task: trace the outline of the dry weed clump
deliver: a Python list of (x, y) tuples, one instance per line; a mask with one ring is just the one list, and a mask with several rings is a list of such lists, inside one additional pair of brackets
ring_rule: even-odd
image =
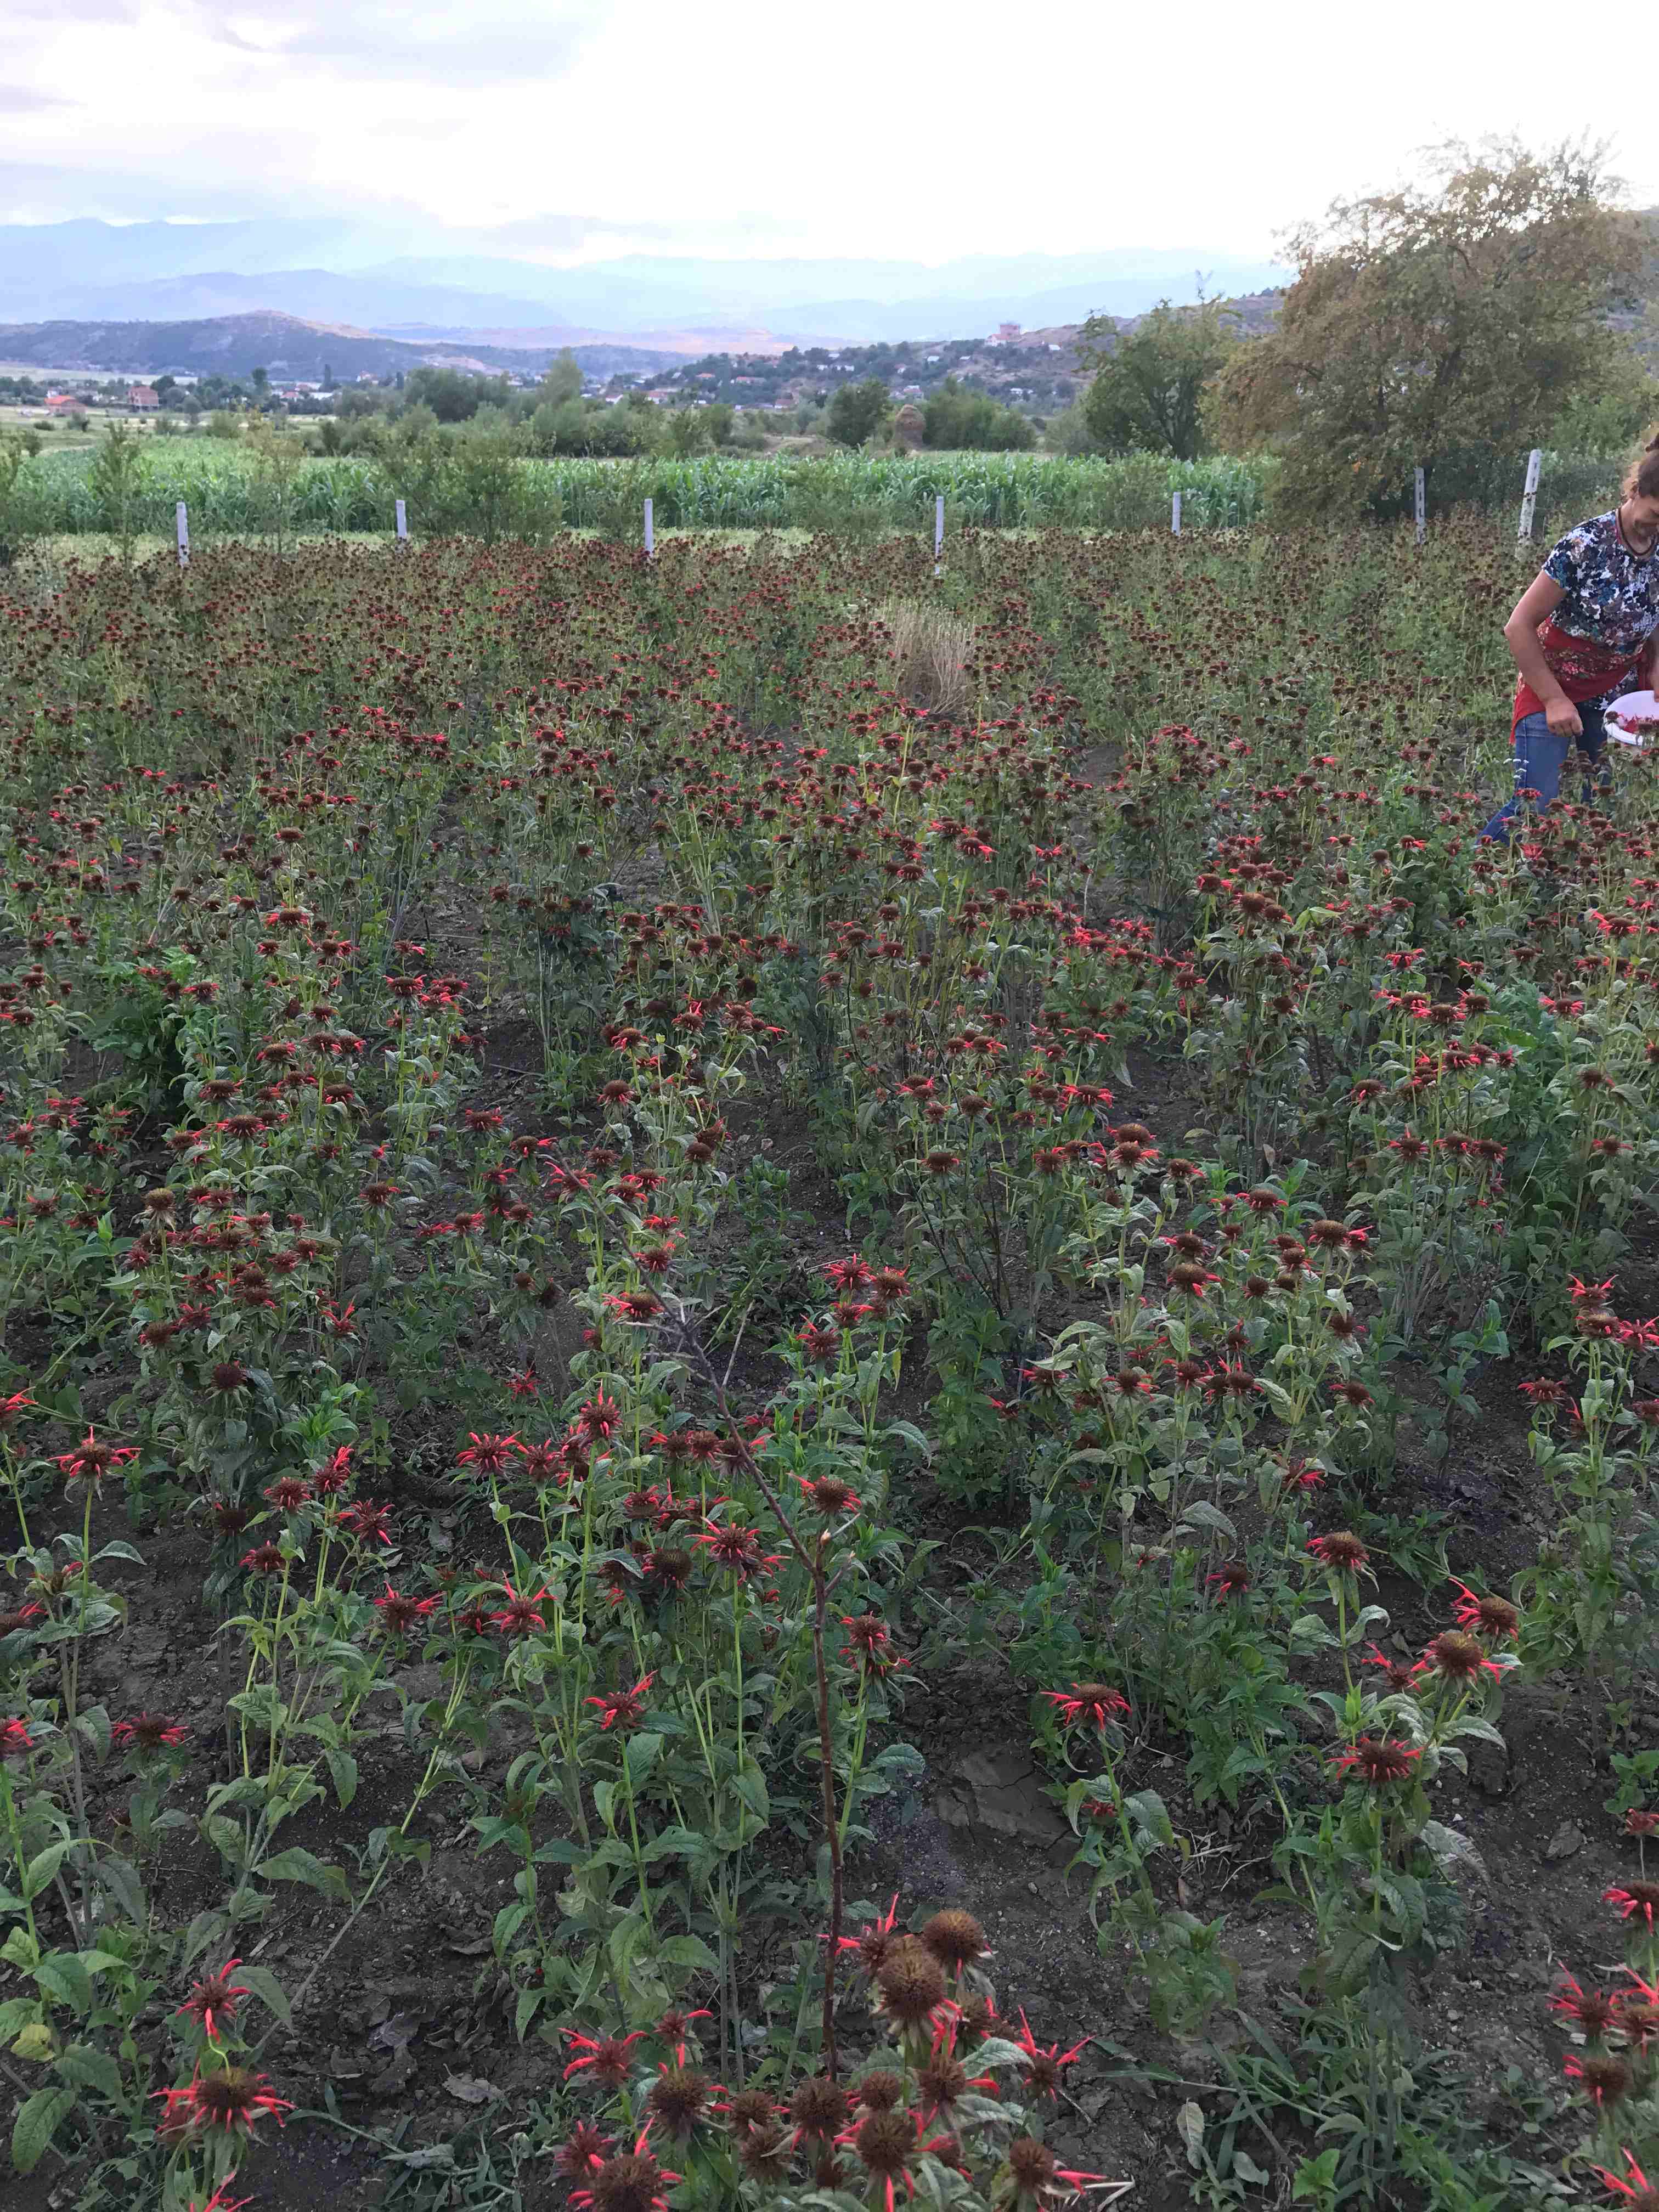
[(882, 608), (882, 618), (890, 635), (896, 689), (915, 705), (953, 715), (963, 712), (968, 699), (968, 665), (975, 638), (972, 625), (940, 607), (914, 600), (893, 600)]

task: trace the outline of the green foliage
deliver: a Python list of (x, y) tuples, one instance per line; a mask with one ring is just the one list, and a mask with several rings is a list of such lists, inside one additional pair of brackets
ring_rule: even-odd
[(127, 425), (112, 422), (95, 452), (88, 478), (98, 526), (117, 538), (122, 558), (130, 566), (139, 526), (143, 458), (138, 438)]
[(839, 386), (832, 396), (823, 423), (824, 434), (835, 444), (851, 449), (862, 447), (878, 434), (890, 416), (892, 404), (887, 386), (878, 378), (871, 377), (856, 383)]
[(1285, 514), (1396, 509), (1416, 465), (1429, 471), (1473, 450), (1525, 449), (1578, 392), (1604, 390), (1618, 343), (1605, 326), (1606, 308), (1638, 267), (1638, 239), (1613, 207), (1599, 156), (1571, 145), (1537, 155), (1513, 140), (1473, 153), (1460, 145), (1443, 149), (1438, 189), (1412, 188), (1333, 205), (1323, 224), (1306, 226), (1292, 242), (1297, 272), (1273, 331), (1238, 350), (1219, 380), (1215, 431), (1228, 444), (1275, 441), (1285, 456), (1277, 495)]
[(544, 374), (533, 395), (534, 404), (558, 406), (581, 397), (584, 380), (582, 371), (573, 353), (568, 348), (562, 350)]
[(440, 422), (451, 424), (471, 421), (482, 404), (507, 404), (513, 390), (506, 376), (494, 378), (472, 374), (455, 368), (423, 365), (410, 373), (404, 392), (411, 404), (428, 406)]
[(0, 569), (9, 568), (25, 550), (30, 535), (30, 508), (22, 465), (27, 455), (23, 440), (8, 435), (0, 438)]
[(1205, 452), (1204, 402), (1210, 387), (1239, 347), (1235, 312), (1216, 300), (1177, 308), (1164, 299), (1127, 330), (1120, 330), (1110, 317), (1091, 316), (1082, 326), (1080, 352), (1098, 365), (1079, 406), (1083, 422), (1096, 450), (1115, 454), (1139, 451), (1167, 454), (1186, 462)]
[(1036, 432), (1029, 419), (987, 394), (967, 392), (951, 376), (938, 392), (928, 398), (922, 410), (925, 443), (929, 448), (988, 451), (1027, 450), (1036, 443)]

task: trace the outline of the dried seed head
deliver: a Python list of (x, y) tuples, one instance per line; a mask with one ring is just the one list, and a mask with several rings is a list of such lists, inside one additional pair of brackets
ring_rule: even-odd
[(902, 2027), (928, 2022), (947, 1996), (944, 1972), (937, 1959), (913, 1938), (898, 1947), (880, 1966), (875, 1978), (882, 2008)]
[(750, 2088), (736, 2092), (726, 2101), (723, 2108), (732, 2126), (740, 2130), (766, 2126), (776, 2118), (776, 2109), (765, 2089)]
[(889, 2069), (877, 2069), (866, 2075), (857, 2086), (856, 2094), (859, 2101), (871, 2112), (885, 2112), (896, 2106), (903, 2096), (903, 2077)]
[(916, 2148), (915, 2130), (908, 2114), (899, 2109), (872, 2112), (861, 2124), (853, 2136), (853, 2147), (868, 2172), (877, 2176), (895, 2177), (903, 2174)]
[(973, 1916), (962, 1908), (947, 1908), (933, 1915), (920, 1931), (920, 1942), (947, 1971), (957, 1971), (971, 1961), (989, 1955), (983, 1927)]
[(605, 2161), (589, 2184), (588, 2191), (592, 2212), (653, 2212), (660, 2202), (662, 2185), (665, 2177), (654, 2155), (648, 2152), (622, 2153)]
[(1052, 2153), (1042, 2143), (1030, 2136), (1019, 2136), (1011, 2142), (1006, 2157), (1009, 2169), (1018, 2192), (1036, 2198), (1052, 2181), (1055, 2172), (1055, 2162)]
[(799, 2083), (790, 2100), (789, 2116), (804, 2135), (822, 2139), (832, 2137), (845, 2123), (848, 2109), (847, 2097), (840, 2087), (826, 2075), (817, 2075)]
[(1624, 2100), (1631, 2087), (1630, 2069), (1623, 2059), (1616, 2056), (1602, 2054), (1586, 2054), (1574, 2068), (1577, 2077), (1598, 2106), (1606, 2107)]

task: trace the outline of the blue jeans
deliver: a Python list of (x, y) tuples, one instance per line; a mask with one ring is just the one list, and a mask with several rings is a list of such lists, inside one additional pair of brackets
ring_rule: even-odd
[(1601, 706), (1581, 702), (1578, 708), (1583, 735), (1576, 738), (1552, 732), (1542, 711), (1522, 717), (1514, 732), (1514, 794), (1489, 821), (1482, 833), (1483, 837), (1508, 842), (1510, 823), (1519, 807), (1522, 791), (1536, 792), (1536, 809), (1541, 811), (1556, 799), (1570, 750), (1577, 745), (1586, 757), (1582, 790), (1583, 803), (1589, 804), (1594, 792), (1588, 769), (1599, 759), (1607, 742)]

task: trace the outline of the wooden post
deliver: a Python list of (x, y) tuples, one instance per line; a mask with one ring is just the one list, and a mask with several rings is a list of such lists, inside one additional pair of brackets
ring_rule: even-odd
[(1425, 479), (1424, 469), (1419, 466), (1414, 470), (1414, 505), (1416, 543), (1420, 545), (1425, 542), (1426, 531), (1425, 520)]
[(1541, 465), (1541, 451), (1534, 448), (1528, 455), (1518, 529), (1518, 542), (1530, 541), (1533, 536), (1535, 503)]
[(398, 497), (395, 501), (395, 522), (396, 536), (400, 544), (407, 541), (408, 537), (405, 501)]
[(180, 501), (176, 503), (175, 514), (178, 562), (181, 569), (188, 568), (190, 562), (190, 550), (186, 502)]
[(643, 538), (645, 552), (647, 558), (654, 558), (653, 501), (650, 496), (644, 499), (643, 517)]
[(934, 522), (934, 576), (938, 579), (942, 574), (942, 554), (945, 523), (945, 499), (943, 494), (936, 495)]
[(1172, 514), (1171, 527), (1172, 534), (1177, 537), (1182, 534), (1182, 493), (1178, 490), (1172, 495)]

